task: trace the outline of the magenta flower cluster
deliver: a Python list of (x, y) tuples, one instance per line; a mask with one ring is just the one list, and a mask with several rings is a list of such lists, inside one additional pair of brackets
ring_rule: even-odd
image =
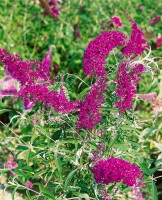
[(44, 104), (45, 106), (52, 107), (54, 108), (56, 112), (58, 112), (67, 113), (76, 111), (78, 105), (76, 101), (75, 101), (72, 103), (68, 101), (63, 91), (61, 89), (60, 92), (52, 91), (51, 92), (45, 84), (44, 85), (40, 85), (28, 86), (19, 90), (18, 95), (22, 101), (23, 100), (25, 102), (32, 102), (35, 104), (39, 102)]
[(5, 165), (7, 169), (13, 169), (18, 167), (18, 162), (17, 164), (14, 160), (14, 158), (12, 154), (9, 154), (8, 159)]
[(132, 109), (131, 103), (136, 94), (136, 86), (139, 82), (141, 79), (143, 73), (146, 69), (142, 64), (138, 64), (131, 67), (128, 65), (130, 64), (128, 61), (124, 61), (124, 59), (120, 64), (116, 72), (116, 79), (115, 81), (117, 86), (116, 93), (120, 101), (116, 102), (116, 106), (120, 108), (119, 109), (120, 113), (126, 112), (124, 111), (127, 109)]
[(122, 23), (120, 18), (116, 16), (113, 16), (110, 22), (110, 27), (114, 28), (116, 24), (117, 27), (122, 27)]
[(45, 75), (46, 77), (50, 77), (50, 68), (52, 56), (52, 49), (51, 47), (47, 53), (46, 53), (42, 62), (42, 65), (39, 69), (39, 74), (42, 74), (42, 76)]
[(153, 18), (150, 20), (151, 25), (152, 24), (154, 24), (160, 21), (161, 20), (161, 16), (158, 16)]
[[(5, 64), (5, 69), (10, 73), (12, 77), (19, 81), (23, 86), (28, 85), (34, 85), (42, 81), (46, 81), (50, 78), (47, 76), (49, 72), (44, 70), (42, 70), (42, 62), (33, 60), (29, 60), (23, 61), (20, 59), (19, 55), (15, 54), (10, 54), (4, 49), (0, 49), (0, 61)], [(35, 66), (35, 69), (32, 68)]]
[(83, 60), (82, 60), (84, 71), (85, 76), (91, 75), (92, 76), (104, 76), (106, 73), (105, 65), (106, 63), (106, 58), (111, 51), (116, 47), (118, 46), (122, 46), (126, 44), (126, 36), (122, 33), (118, 31), (108, 31), (110, 32), (105, 32), (101, 34), (89, 43), (89, 44), (86, 50), (85, 49)]
[(129, 40), (127, 44), (123, 49), (123, 52), (126, 57), (130, 57), (133, 58), (137, 56), (142, 54), (145, 48), (147, 48), (149, 47), (144, 44), (146, 44), (146, 40), (143, 37), (144, 35), (142, 30), (140, 29), (139, 29), (138, 25), (134, 22), (132, 22), (132, 32)]
[(158, 38), (157, 39), (155, 44), (156, 48), (160, 48), (162, 45), (162, 36)]
[(143, 177), (143, 173), (136, 165), (121, 159), (117, 158), (109, 158), (106, 160), (100, 160), (95, 166), (91, 168), (92, 173), (93, 171), (95, 181), (99, 184), (104, 184), (108, 185), (110, 183), (117, 183), (122, 182), (128, 186), (131, 186), (140, 185), (140, 181), (142, 181)]
[(18, 163), (14, 161), (14, 158), (12, 154), (9, 154), (8, 159), (5, 165), (5, 166), (11, 173), (14, 177), (18, 178), (17, 174), (12, 170), (18, 167)]
[(97, 80), (93, 86), (92, 86), (90, 91), (86, 96), (84, 101), (80, 103), (79, 109), (80, 109), (79, 115), (79, 119), (77, 123), (77, 126), (79, 129), (85, 127), (89, 130), (93, 129), (95, 125), (101, 121), (101, 118), (99, 110), (102, 106), (101, 105), (104, 97), (103, 94), (106, 89), (107, 85), (107, 78), (105, 77), (101, 77), (98, 81)]
[(50, 0), (49, 3), (49, 4), (54, 15), (54, 16), (58, 17), (60, 14), (57, 8), (58, 0)]
[[(11, 76), (20, 82), (20, 89), (17, 94), (17, 95), (20, 99), (24, 101), (26, 108), (31, 107), (35, 104), (39, 102), (40, 102), (47, 106), (52, 106), (57, 112), (61, 112), (66, 113), (74, 111), (78, 105), (77, 106), (76, 100), (73, 104), (66, 99), (65, 95), (61, 89), (60, 92), (50, 91), (50, 83), (52, 82), (49, 77), (50, 73), (51, 50), (48, 51), (44, 58), (43, 62), (30, 60), (25, 61), (21, 61), (20, 57), (18, 55), (14, 55), (10, 54), (3, 49), (0, 49), (0, 61), (5, 64), (5, 69), (10, 72)], [(42, 85), (41, 82), (46, 82)], [(35, 69), (31, 68), (35, 66)]]

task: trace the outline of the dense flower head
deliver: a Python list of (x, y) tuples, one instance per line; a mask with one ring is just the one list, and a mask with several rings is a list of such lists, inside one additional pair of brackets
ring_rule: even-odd
[(106, 160), (100, 160), (96, 165), (91, 168), (92, 173), (93, 171), (95, 181), (100, 184), (104, 184), (108, 185), (109, 183), (113, 183), (113, 182), (117, 183), (122, 182), (128, 186), (140, 185), (139, 181), (141, 181), (143, 177), (143, 172), (134, 164), (132, 164), (124, 160), (117, 158), (109, 158)]
[[(124, 111), (127, 109), (132, 109), (131, 103), (136, 93), (136, 84), (140, 82), (142, 74), (145, 72), (146, 68), (141, 64), (134, 65), (131, 69), (130, 69), (129, 62), (123, 60), (120, 64), (117, 70), (116, 74), (117, 74), (115, 82), (116, 82), (117, 86), (116, 93), (119, 99), (119, 100), (116, 104), (117, 107), (119, 107), (120, 113), (126, 112)], [(130, 70), (130, 72), (128, 71)]]
[(118, 31), (108, 31), (110, 32), (105, 32), (101, 34), (89, 43), (88, 47), (87, 48), (84, 53), (84, 56), (82, 61), (83, 63), (85, 77), (86, 76), (90, 75), (95, 76), (104, 76), (106, 73), (105, 67), (106, 61), (105, 57), (108, 56), (109, 52), (113, 50), (115, 47), (124, 45), (125, 43), (126, 45), (126, 36), (122, 33)]
[(27, 102), (32, 102), (32, 104), (41, 103), (42, 103), (46, 106), (48, 106), (53, 107), (56, 111), (57, 112), (61, 112), (66, 113), (70, 112), (75, 111), (77, 106), (76, 106), (75, 102), (72, 103), (68, 101), (63, 91), (61, 89), (60, 92), (52, 91), (51, 92), (45, 84), (42, 85), (40, 85), (28, 86), (24, 88), (21, 88), (19, 92), (18, 91), (18, 95), (22, 101)]
[[(43, 81), (47, 81), (49, 77), (47, 76), (46, 75), (46, 68), (45, 71), (42, 69), (42, 62), (34, 60), (30, 60), (22, 61), (19, 56), (20, 55), (15, 54), (15, 55), (10, 54), (4, 49), (0, 49), (0, 63), (1, 61), (4, 65), (5, 63), (5, 68), (10, 74), (10, 75), (21, 83), (21, 85), (33, 85), (39, 82)], [(35, 66), (35, 69), (32, 67)], [(41, 74), (40, 72), (41, 70)]]
[(145, 48), (146, 48), (148, 47), (143, 44), (146, 44), (146, 40), (143, 38), (144, 34), (142, 30), (140, 29), (139, 29), (138, 25), (134, 22), (132, 22), (132, 32), (129, 40), (127, 46), (123, 48), (123, 52), (126, 57), (130, 57), (133, 58), (137, 56), (137, 55), (141, 55), (143, 52)]
[(101, 105), (104, 98), (103, 94), (106, 89), (107, 84), (107, 79), (106, 77), (102, 77), (97, 81), (95, 83), (91, 88), (90, 92), (87, 94), (84, 101), (80, 103), (80, 107), (79, 105), (80, 110), (79, 115), (79, 119), (77, 123), (77, 127), (80, 129), (81, 128), (86, 127), (87, 130), (89, 130), (93, 129), (95, 125), (101, 121), (101, 118), (99, 110), (102, 106), (103, 105)]
[(52, 55), (52, 46), (47, 53), (46, 53), (42, 62), (42, 66), (37, 69), (38, 73), (42, 75), (43, 78), (44, 76), (44, 80), (48, 79), (50, 76), (50, 70)]
[(154, 24), (160, 21), (161, 20), (161, 16), (158, 16), (153, 18), (150, 20), (151, 25), (152, 24)]
[(24, 105), (25, 109), (32, 109), (33, 108), (35, 104), (31, 101), (27, 99), (24, 100)]
[(160, 48), (161, 45), (162, 47), (162, 36), (158, 38), (157, 39), (155, 44), (156, 48)]
[(33, 187), (33, 185), (31, 181), (27, 181), (25, 184), (25, 187), (32, 189)]
[(131, 21), (132, 25), (132, 32), (129, 40), (127, 42), (127, 37), (122, 33), (118, 31), (113, 31), (105, 32), (101, 34), (89, 43), (89, 44), (86, 50), (85, 50), (82, 62), (83, 63), (84, 71), (85, 76), (91, 75), (92, 76), (104, 76), (105, 73), (106, 75), (106, 71), (105, 67), (106, 61), (105, 57), (108, 56), (109, 52), (113, 50), (115, 47), (120, 46), (124, 46), (123, 50), (124, 56), (128, 57), (133, 58), (139, 55), (141, 55), (145, 48), (147, 48), (148, 47), (143, 44), (146, 44), (146, 40), (143, 37), (144, 35), (142, 31), (133, 20)]
[(14, 158), (12, 154), (9, 154), (8, 159), (5, 165), (7, 169), (13, 169), (18, 167), (18, 162), (17, 164), (14, 160)]
[(50, 0), (49, 3), (49, 4), (54, 15), (54, 16), (58, 17), (60, 14), (57, 8), (58, 0)]
[(111, 22), (110, 20), (110, 25), (113, 29), (114, 28), (114, 24), (119, 27), (122, 27), (122, 23), (120, 18), (116, 16), (113, 16)]

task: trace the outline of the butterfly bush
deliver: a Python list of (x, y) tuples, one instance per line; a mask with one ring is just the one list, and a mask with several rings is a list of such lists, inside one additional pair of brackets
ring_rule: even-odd
[[(132, 27), (132, 32), (130, 38), (119, 31), (111, 31), (103, 33), (90, 42), (84, 53), (83, 59), (82, 59), (84, 74), (89, 77), (96, 76), (96, 82), (91, 86), (90, 91), (82, 101), (76, 100), (70, 102), (66, 97), (62, 89), (60, 87), (60, 92), (56, 91), (51, 91), (50, 88), (54, 80), (50, 78), (50, 67), (52, 51), (51, 49), (47, 52), (42, 62), (40, 61), (30, 60), (22, 61), (18, 55), (10, 54), (3, 49), (0, 49), (0, 61), (5, 64), (5, 69), (9, 71), (12, 77), (19, 81), (21, 86), (18, 92), (18, 97), (23, 100), (26, 107), (32, 108), (33, 105), (37, 103), (42, 103), (46, 106), (53, 107), (56, 112), (68, 113), (71, 112), (78, 112), (78, 117), (77, 128), (85, 128), (88, 130), (94, 129), (95, 125), (101, 121), (100, 108), (101, 110), (104, 97), (104, 92), (106, 91), (108, 79), (105, 67), (106, 62), (106, 58), (111, 51), (117, 46), (121, 46), (123, 54), (126, 59), (131, 59), (141, 54), (147, 46), (144, 46), (146, 42), (143, 37), (143, 32), (140, 30), (135, 22), (131, 19)], [(116, 104), (122, 114), (127, 109), (132, 109), (131, 103), (136, 93), (136, 85), (141, 79), (142, 75), (146, 68), (141, 64), (130, 67), (128, 60), (122, 60), (117, 70), (115, 82), (117, 86), (116, 93), (119, 100)], [(121, 21), (115, 17), (113, 19), (117, 22)]]
[[(33, 60), (22, 61), (19, 55), (15, 54), (9, 54), (5, 49), (0, 49), (0, 62), (5, 65), (5, 69), (9, 72), (11, 77), (17, 80), (20, 84), (20, 88), (17, 95), (24, 103), (26, 109), (32, 109), (35, 104), (40, 103), (47, 109), (43, 116), (42, 110), (31, 117), (31, 124), (34, 126), (38, 125), (41, 113), (42, 126), (45, 133), (38, 137), (39, 130), (35, 129), (36, 133), (33, 144), (31, 154), (28, 159), (32, 161), (32, 155), (36, 159), (43, 159), (43, 164), (45, 168), (45, 172), (40, 179), (42, 179), (42, 185), (47, 179), (46, 189), (52, 183), (54, 187), (59, 179), (62, 175), (61, 169), (58, 174), (57, 166), (63, 168), (65, 163), (67, 172), (70, 171), (69, 176), (76, 171), (71, 171), (74, 163), (75, 167), (79, 164), (79, 160), (83, 161), (86, 160), (82, 167), (77, 169), (81, 176), (80, 169), (83, 170), (85, 166), (91, 165), (90, 169), (94, 176), (94, 179), (97, 184), (103, 184), (100, 193), (105, 199), (114, 199), (106, 191), (106, 187), (111, 183), (117, 183), (121, 182), (127, 186), (131, 187), (132, 192), (137, 199), (143, 199), (142, 194), (140, 191), (140, 186), (144, 187), (143, 178), (143, 173), (138, 166), (120, 158), (111, 157), (104, 160), (107, 149), (109, 149), (108, 142), (110, 138), (110, 147), (116, 140), (120, 139), (115, 136), (115, 132), (112, 127), (108, 127), (111, 123), (117, 125), (111, 120), (115, 120), (112, 115), (112, 111), (110, 111), (110, 124), (107, 119), (106, 123), (94, 131), (96, 133), (91, 137), (83, 139), (82, 131), (78, 131), (77, 129), (93, 130), (98, 123), (102, 120), (101, 110), (107, 97), (105, 95), (109, 82), (109, 78), (105, 66), (106, 62), (106, 58), (113, 49), (119, 46), (121, 49), (123, 59), (117, 65), (116, 76), (113, 81), (116, 85), (114, 93), (118, 99), (114, 104), (119, 110), (117, 117), (121, 117), (119, 113), (123, 113), (128, 109), (132, 109), (132, 101), (137, 95), (137, 85), (140, 81), (146, 69), (143, 64), (135, 64), (133, 59), (141, 55), (147, 46), (143, 37), (143, 33), (132, 19), (132, 32), (130, 37), (118, 31), (111, 31), (102, 33), (90, 42), (84, 53), (82, 61), (85, 76), (92, 80), (93, 84), (89, 87), (89, 91), (83, 100), (76, 100), (70, 101), (67, 97), (61, 83), (57, 91), (53, 91), (53, 84), (55, 81), (50, 72), (52, 55), (52, 49), (50, 48), (45, 55), (42, 62)], [(49, 108), (53, 108), (57, 113), (66, 114), (73, 112), (77, 113), (76, 129), (72, 127), (64, 126), (64, 120), (57, 114), (53, 116), (53, 111)], [(5, 165), (6, 168), (16, 177), (19, 182), (18, 176), (11, 170), (18, 167), (15, 171), (21, 170), (21, 165), (15, 162), (11, 154)], [(84, 140), (78, 145), (71, 145), (70, 140), (74, 138), (68, 138), (68, 130), (71, 135), (71, 130), (75, 131), (80, 138)], [(49, 126), (43, 126), (49, 123), (57, 123), (57, 131), (56, 136), (64, 131), (64, 136), (60, 135), (61, 141), (56, 139), (51, 127), (47, 132)], [(27, 176), (21, 183), (29, 190), (33, 188), (34, 178)], [(112, 19), (117, 26), (123, 26), (119, 18), (115, 16)], [(40, 168), (33, 162), (30, 166), (39, 173)], [(95, 153), (91, 154), (87, 148), (90, 143), (92, 151), (97, 145)], [(141, 94), (141, 98), (149, 98), (155, 100), (155, 95), (145, 96)], [(56, 193), (62, 193), (61, 188), (67, 189), (61, 183)], [(48, 177), (48, 167), (53, 170), (53, 176)], [(112, 193), (120, 192), (116, 186), (112, 189)], [(41, 149), (40, 153), (35, 156), (36, 148)], [(62, 152), (61, 150), (62, 146), (69, 150)], [(83, 159), (92, 154), (92, 160), (89, 159)], [(86, 134), (93, 133), (93, 131), (86, 131)], [(73, 157), (67, 156), (69, 151)], [(58, 1), (51, 1), (50, 5)], [(47, 121), (43, 121), (47, 115)], [(50, 143), (50, 138), (52, 141), (52, 147)], [(24, 159), (24, 163), (28, 165), (29, 165)], [(84, 149), (85, 143), (88, 146)], [(77, 150), (76, 157), (74, 151)], [(58, 160), (58, 164), (56, 164), (55, 160)], [(52, 177), (56, 179), (54, 183)], [(53, 191), (48, 194), (51, 196)], [(47, 177), (45, 181), (42, 178)], [(58, 128), (61, 123), (62, 127)], [(45, 147), (42, 146), (44, 141)], [(70, 122), (70, 126), (74, 123)], [(94, 137), (98, 138), (94, 141)], [(84, 142), (84, 146), (80, 147)], [(87, 160), (90, 162), (87, 164)]]
[(109, 158), (106, 160), (100, 160), (95, 166), (91, 167), (91, 171), (93, 172), (96, 183), (101, 184), (105, 184), (107, 185), (111, 183), (117, 183), (122, 182), (128, 186), (136, 186), (141, 185), (140, 181), (142, 181), (143, 177), (143, 173), (136, 165), (121, 159), (117, 158)]
[(15, 162), (14, 159), (13, 155), (11, 154), (10, 153), (7, 161), (5, 165), (6, 168), (9, 169), (13, 169), (18, 167), (18, 163)]
[(52, 46), (47, 53), (46, 53), (42, 62), (42, 66), (38, 68), (38, 73), (42, 75), (42, 78), (44, 75), (44, 80), (47, 80), (45, 79), (50, 77), (50, 70), (52, 55)]

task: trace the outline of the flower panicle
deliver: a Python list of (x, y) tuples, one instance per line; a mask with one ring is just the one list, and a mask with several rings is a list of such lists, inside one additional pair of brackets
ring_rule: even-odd
[(95, 166), (91, 167), (91, 171), (93, 172), (95, 181), (100, 184), (104, 184), (108, 185), (110, 183), (117, 183), (122, 182), (128, 186), (139, 186), (144, 184), (141, 182), (143, 178), (143, 173), (135, 164), (131, 164), (130, 162), (117, 158), (109, 158), (106, 160), (100, 160)]
[(94, 129), (94, 126), (101, 121), (101, 116), (99, 111), (102, 107), (102, 104), (104, 97), (103, 93), (105, 92), (107, 85), (107, 78), (105, 77), (101, 77), (91, 88), (90, 92), (86, 95), (85, 99), (80, 104), (79, 108), (80, 110), (78, 116), (79, 114), (79, 119), (77, 123), (77, 128), (80, 129), (84, 127), (86, 127), (87, 130), (91, 130)]
[[(116, 91), (117, 96), (119, 100), (115, 105), (119, 108), (120, 112), (120, 113), (124, 113), (127, 109), (132, 109), (131, 103), (134, 98), (136, 94), (136, 87), (137, 83), (139, 83), (142, 77), (142, 75), (146, 70), (146, 68), (141, 64), (135, 64), (130, 70), (129, 63), (129, 62), (123, 60), (120, 64), (118, 68), (116, 73), (117, 75), (115, 81), (117, 86)], [(128, 71), (131, 70), (130, 72)]]

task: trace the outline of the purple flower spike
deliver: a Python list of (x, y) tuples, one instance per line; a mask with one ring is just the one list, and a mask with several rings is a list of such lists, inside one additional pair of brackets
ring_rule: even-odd
[(126, 57), (130, 57), (133, 58), (137, 56), (142, 54), (144, 50), (145, 49), (148, 47), (143, 45), (146, 44), (146, 40), (143, 37), (144, 35), (142, 30), (138, 28), (138, 25), (134, 22), (132, 22), (132, 32), (129, 40), (127, 46), (123, 48), (123, 52)]
[(38, 73), (41, 74), (42, 77), (44, 77), (44, 80), (48, 80), (50, 76), (50, 70), (52, 55), (52, 46), (47, 53), (46, 53), (42, 62), (42, 66), (39, 68), (38, 69)]
[(106, 62), (106, 58), (104, 57), (107, 57), (110, 51), (112, 51), (115, 47), (125, 45), (126, 43), (126, 36), (122, 33), (118, 31), (108, 31), (110, 32), (105, 32), (101, 34), (89, 43), (88, 47), (87, 48), (84, 53), (84, 56), (82, 61), (83, 63), (85, 77), (86, 76), (90, 75), (95, 76), (104, 76), (106, 73), (105, 66)]
[[(136, 84), (140, 82), (143, 72), (145, 72), (146, 68), (141, 64), (136, 65), (134, 66), (130, 69), (128, 61), (122, 61), (120, 64), (118, 69), (117, 70), (117, 74), (115, 82), (116, 82), (117, 86), (116, 93), (119, 99), (119, 100), (116, 104), (117, 107), (119, 107), (120, 113), (126, 112), (124, 111), (127, 109), (132, 109), (131, 103), (136, 93)], [(131, 70), (129, 73), (128, 70)]]
[(120, 18), (116, 16), (114, 16), (113, 15), (112, 20), (118, 27), (122, 27), (122, 23)]
[(139, 181), (141, 181), (143, 177), (143, 172), (134, 164), (132, 164), (124, 160), (117, 158), (109, 158), (106, 160), (101, 160), (93, 167), (91, 169), (94, 175), (94, 180), (95, 178), (96, 183), (109, 185), (108, 184), (113, 182), (117, 183), (122, 182), (127, 185), (130, 186), (136, 186), (140, 185)]
[(79, 129), (85, 127), (86, 127), (87, 130), (89, 130), (93, 129), (95, 125), (101, 121), (101, 118), (99, 110), (102, 106), (103, 105), (101, 105), (104, 98), (103, 94), (106, 89), (107, 85), (107, 79), (106, 77), (102, 77), (92, 86), (90, 92), (86, 95), (85, 100), (81, 103), (80, 107), (79, 118), (77, 125), (77, 126)]

